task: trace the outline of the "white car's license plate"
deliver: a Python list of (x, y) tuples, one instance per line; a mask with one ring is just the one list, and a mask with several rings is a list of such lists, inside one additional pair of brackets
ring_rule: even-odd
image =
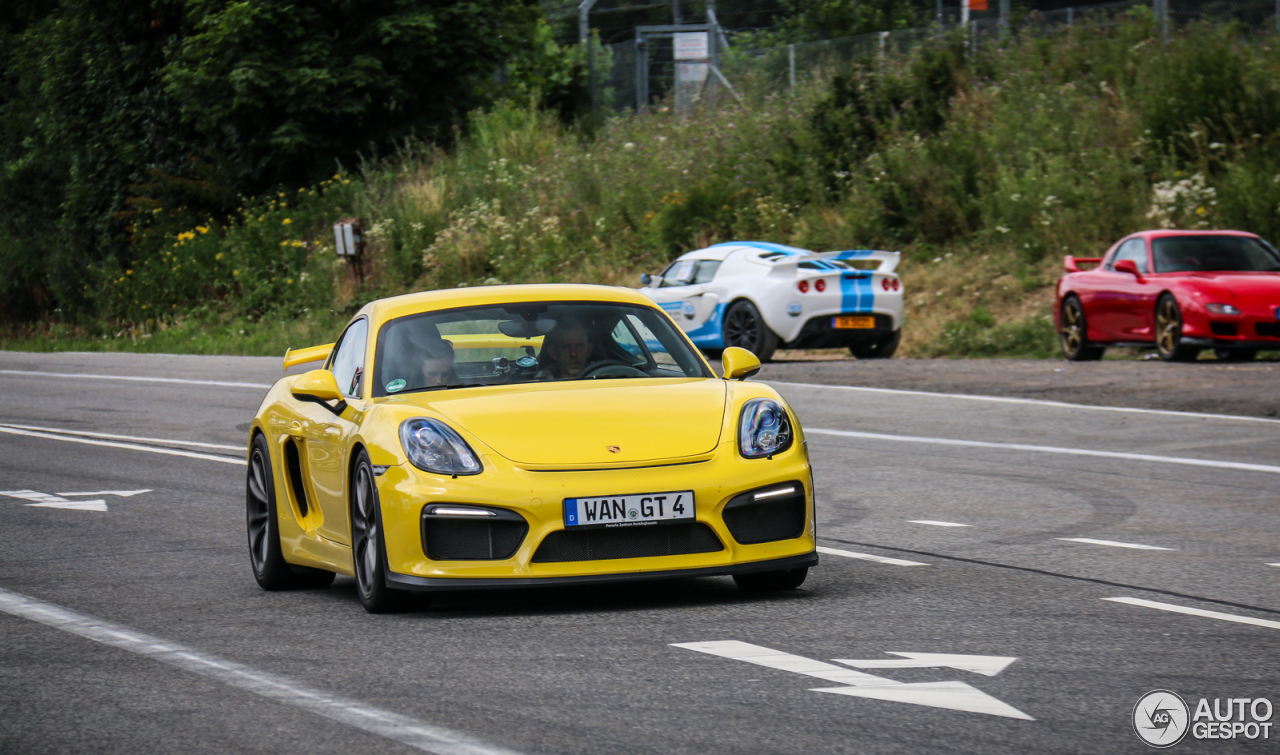
[(611, 527), (653, 525), (668, 521), (691, 520), (695, 519), (694, 496), (692, 491), (673, 491), (669, 492), (564, 499), (564, 516), (566, 528)]

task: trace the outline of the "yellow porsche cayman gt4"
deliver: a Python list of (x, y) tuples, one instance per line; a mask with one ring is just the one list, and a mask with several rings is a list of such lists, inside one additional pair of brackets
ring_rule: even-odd
[(772, 387), (743, 380), (758, 371), (759, 361), (745, 349), (725, 349), (721, 380), (663, 309), (630, 289), (578, 285), (526, 285), (443, 290), (372, 301), (357, 313), (334, 344), (289, 351), (284, 366), (323, 361), (323, 368), (282, 378), (269, 390), (251, 424), (248, 449), (247, 526), (252, 566), (259, 585), (269, 590), (328, 585), (336, 573), (354, 577), (360, 603), (371, 613), (395, 609), (411, 591), (573, 584), (620, 580), (730, 575), (747, 591), (795, 589), (817, 562), (812, 478), (804, 436), (794, 413)]

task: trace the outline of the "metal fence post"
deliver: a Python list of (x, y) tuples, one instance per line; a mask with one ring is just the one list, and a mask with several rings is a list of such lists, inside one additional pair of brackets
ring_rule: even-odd
[(1169, 35), (1169, 9), (1168, 0), (1154, 0), (1154, 11), (1158, 27), (1161, 35), (1162, 41), (1167, 42)]
[[(789, 77), (790, 89), (794, 91), (796, 86), (795, 44), (793, 43), (788, 45), (789, 69)], [(1280, 4), (1280, 0), (1276, 1)]]
[(593, 121), (597, 111), (596, 90), (596, 74), (594, 56), (594, 47), (591, 43), (589, 28), (588, 17), (591, 8), (597, 0), (582, 0), (579, 6), (579, 31), (580, 43), (586, 45), (589, 73), (589, 83), (591, 110)]
[(1010, 27), (1010, 16), (1011, 12), (1010, 5), (1010, 0), (1000, 0), (999, 5), (999, 25), (1006, 30)]

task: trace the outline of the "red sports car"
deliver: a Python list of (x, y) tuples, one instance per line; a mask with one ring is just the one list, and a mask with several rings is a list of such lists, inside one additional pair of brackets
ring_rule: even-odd
[(1123, 345), (1155, 346), (1165, 361), (1191, 361), (1205, 348), (1211, 348), (1221, 360), (1251, 360), (1260, 349), (1280, 349), (1280, 252), (1261, 237), (1246, 232), (1161, 230), (1136, 233), (1116, 243), (1103, 258), (1065, 258), (1066, 273), (1057, 283), (1055, 320), (1063, 351), (1070, 361), (1100, 360), (1106, 346)]

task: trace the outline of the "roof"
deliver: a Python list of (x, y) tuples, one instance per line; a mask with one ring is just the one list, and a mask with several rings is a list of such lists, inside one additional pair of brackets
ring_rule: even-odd
[(364, 306), (360, 313), (369, 315), (373, 322), (384, 322), (404, 315), (427, 311), (520, 302), (593, 301), (637, 304), (648, 307), (655, 306), (650, 299), (629, 288), (598, 285), (574, 284), (516, 284), (445, 289), (407, 294), (373, 301)]

